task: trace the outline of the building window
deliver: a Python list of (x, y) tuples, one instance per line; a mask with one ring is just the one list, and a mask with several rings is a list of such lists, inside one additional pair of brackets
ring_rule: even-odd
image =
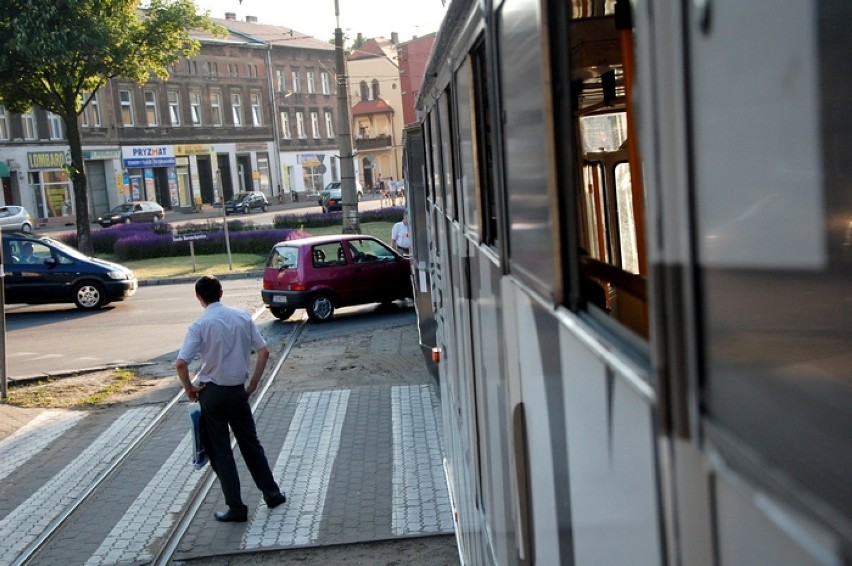
[(261, 93), (252, 93), (251, 98), (251, 104), (252, 120), (253, 126), (258, 127), (263, 125), (262, 119), (261, 98)]
[(325, 112), (325, 122), (327, 134), (327, 138), (334, 138), (335, 136), (333, 124), (333, 116), (331, 112)]
[(301, 88), (301, 82), (300, 77), (298, 71), (292, 71), (291, 81), (294, 93), (301, 93), (302, 89)]
[(306, 137), (304, 116), (303, 112), (296, 112), (297, 124), (297, 137), (300, 139), (305, 139)]
[(291, 134), (289, 122), (289, 117), (288, 112), (284, 111), (280, 113), (282, 136), (286, 139), (291, 139)]
[(212, 123), (214, 127), (219, 127), (223, 125), (222, 98), (222, 94), (219, 92), (212, 92), (210, 96), (211, 100), (211, 105)]
[(202, 113), (201, 108), (202, 100), (202, 96), (200, 92), (189, 92), (190, 102), (190, 109), (192, 124), (194, 126), (202, 126)]
[(380, 85), (378, 80), (377, 79), (373, 79), (372, 84), (372, 99), (375, 100), (380, 98)]
[(171, 125), (177, 127), (181, 126), (180, 113), (180, 99), (178, 91), (168, 91), (167, 95), (168, 97), (169, 112)]
[(87, 108), (87, 112), (90, 116), (90, 124), (94, 127), (101, 127), (102, 123), (101, 114), (99, 103), (99, 93), (96, 92), (91, 99)]
[(62, 126), (62, 122), (59, 116), (51, 112), (48, 112), (48, 122), (51, 140), (59, 140), (63, 139)]
[(146, 90), (144, 93), (144, 97), (146, 117), (148, 126), (157, 126), (159, 123), (158, 109), (155, 91)]
[(235, 63), (229, 63), (228, 66), (228, 70), (229, 76), (234, 77), (238, 77), (239, 75), (239, 66)]
[(277, 70), (277, 88), (279, 92), (284, 93), (286, 92), (286, 72), (282, 70)]
[(359, 86), (360, 88), (360, 95), (361, 101), (369, 101), (369, 89), (366, 81), (361, 81)]
[(315, 79), (313, 71), (308, 71), (306, 74), (307, 86), (307, 90), (308, 94), (315, 94)]
[(328, 73), (323, 71), (321, 75), (322, 95), (331, 95), (330, 88), (330, 77)]
[(38, 139), (38, 137), (36, 125), (35, 118), (31, 110), (22, 115), (22, 120), (25, 140), (34, 140)]
[(235, 127), (243, 126), (242, 125), (241, 95), (237, 93), (231, 93), (231, 103), (233, 119), (233, 123)]
[(123, 127), (132, 127), (135, 123), (135, 115), (133, 105), (132, 91), (128, 90), (120, 90), (119, 94), (122, 123)]
[(189, 60), (188, 63), (188, 73), (191, 75), (198, 75), (198, 71), (197, 62), (196, 60)]
[(0, 105), (0, 140), (9, 140), (10, 136), (8, 120), (8, 114), (4, 106)]
[(312, 136), (314, 139), (318, 139), (321, 137), (320, 134), (318, 112), (311, 112), (311, 116)]

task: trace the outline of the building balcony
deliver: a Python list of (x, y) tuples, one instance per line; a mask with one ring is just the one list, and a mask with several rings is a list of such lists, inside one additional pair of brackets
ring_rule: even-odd
[(356, 138), (354, 144), (356, 149), (360, 151), (382, 149), (390, 148), (392, 145), (391, 140), (391, 136), (387, 135), (382, 135), (370, 138)]

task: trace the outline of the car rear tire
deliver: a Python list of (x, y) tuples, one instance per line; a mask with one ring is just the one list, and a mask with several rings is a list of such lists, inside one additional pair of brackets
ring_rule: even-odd
[(311, 300), (307, 309), (308, 315), (310, 320), (316, 322), (324, 322), (329, 320), (333, 317), (334, 311), (334, 306), (330, 297), (325, 294), (321, 293), (314, 296)]
[(32, 225), (28, 223), (24, 223), (21, 227), (21, 232), (25, 233), (27, 234), (32, 233), (33, 229)]
[(261, 206), (263, 212), (267, 212), (267, 208), (268, 208), (266, 204), (264, 204), (263, 206), (262, 204), (262, 208)]
[(290, 308), (272, 307), (274, 308), (270, 308), (270, 312), (278, 319), (283, 321), (289, 319), (294, 313), (296, 309)]
[(104, 289), (101, 285), (95, 282), (81, 282), (74, 289), (73, 299), (76, 306), (82, 310), (95, 310), (106, 304), (106, 297)]

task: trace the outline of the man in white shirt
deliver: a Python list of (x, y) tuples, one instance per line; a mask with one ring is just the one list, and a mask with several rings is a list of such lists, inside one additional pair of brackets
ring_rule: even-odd
[[(229, 511), (214, 513), (214, 519), (223, 522), (246, 522), (249, 508), (242, 502), (239, 477), (230, 441), (229, 427), (233, 432), (247, 466), (268, 507), (273, 509), (287, 500), (274, 479), (263, 449), (257, 436), (255, 424), (248, 398), (257, 388), (269, 357), (267, 345), (247, 311), (223, 305), (220, 301), (222, 288), (218, 278), (205, 275), (195, 283), (196, 296), (205, 310), (204, 314), (190, 325), (177, 359), (176, 368), (187, 397), (192, 401), (198, 400), (201, 406), (201, 439), (219, 480)], [(188, 364), (196, 355), (200, 355), (202, 364), (198, 374), (198, 385), (193, 385), (188, 374)], [(257, 357), (251, 379), (248, 373), (252, 348), (256, 351)]]
[(408, 223), (408, 216), (407, 212), (404, 212), (402, 221), (395, 224), (392, 229), (391, 237), (395, 250), (402, 255), (409, 255), (411, 250), (411, 242), (410, 231)]

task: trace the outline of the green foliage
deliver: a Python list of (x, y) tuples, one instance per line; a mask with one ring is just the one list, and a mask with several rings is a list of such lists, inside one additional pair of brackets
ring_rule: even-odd
[(197, 16), (193, 0), (151, 0), (145, 12), (139, 12), (139, 0), (4, 0), (0, 5), (0, 44), (4, 50), (0, 61), (0, 97), (7, 108), (14, 112), (22, 112), (37, 105), (62, 117), (67, 126), (83, 109), (82, 93), (93, 93), (112, 77), (121, 77), (143, 83), (153, 74), (164, 79), (168, 77), (168, 68), (182, 56), (190, 57), (197, 53), (201, 45), (189, 35), (192, 30), (206, 30), (217, 35), (225, 32), (205, 16)]

